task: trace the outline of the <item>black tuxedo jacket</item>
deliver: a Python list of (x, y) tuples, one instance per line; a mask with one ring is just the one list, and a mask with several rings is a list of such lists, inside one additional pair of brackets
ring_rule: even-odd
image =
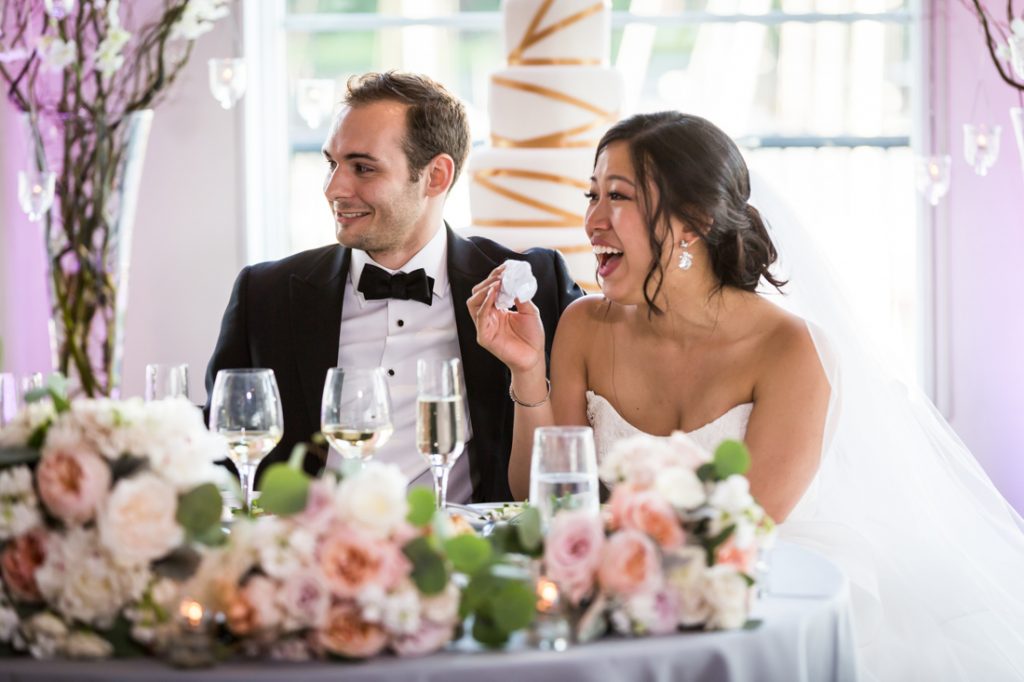
[[(284, 430), (282, 440), (261, 464), (260, 471), (273, 462), (286, 461), (295, 443), (306, 442), (319, 430), (322, 392), (327, 370), (337, 364), (344, 287), (347, 283), (350, 254), (346, 247), (332, 245), (295, 254), (282, 260), (248, 266), (238, 275), (225, 312), (217, 344), (207, 369), (206, 382), (208, 397), (219, 369), (258, 367), (274, 369), (283, 402)], [(520, 254), (485, 238), (463, 238), (447, 228), (447, 265), (474, 437), (467, 447), (474, 502), (511, 500), (507, 477), (513, 427), (514, 408), (507, 394), (511, 375), (505, 365), (476, 343), (476, 330), (465, 303), (474, 287), (507, 258), (529, 261), (539, 285), (533, 301), (540, 311), (546, 335), (546, 353), (549, 357), (554, 330), (563, 309), (583, 293), (569, 274), (562, 257), (555, 251), (536, 248)], [(324, 466), (326, 452), (312, 449), (303, 465), (310, 474), (318, 475)]]

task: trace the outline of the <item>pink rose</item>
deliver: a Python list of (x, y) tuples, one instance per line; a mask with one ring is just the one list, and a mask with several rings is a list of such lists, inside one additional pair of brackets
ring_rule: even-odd
[(90, 521), (95, 515), (99, 506), (108, 493), (111, 483), (111, 474), (108, 464), (98, 455), (87, 450), (59, 449), (45, 450), (36, 471), (37, 483), (40, 496), (51, 513), (68, 525), (79, 525)]
[(250, 619), (252, 627), (258, 630), (270, 630), (276, 628), (281, 622), (282, 614), (276, 600), (280, 586), (274, 581), (262, 575), (255, 575), (248, 580), (242, 589), (245, 601), (250, 605), (251, 611)]
[(368, 658), (381, 652), (387, 643), (387, 634), (379, 625), (365, 622), (357, 605), (351, 602), (337, 602), (329, 609), (326, 627), (316, 632), (315, 641), (318, 646), (331, 653), (352, 658)]
[(652, 591), (645, 592), (632, 596), (627, 603), (627, 609), (632, 619), (638, 626), (641, 634), (659, 635), (668, 634), (676, 631), (679, 621), (679, 609), (680, 605), (679, 594), (663, 585)]
[(35, 577), (36, 571), (44, 563), (46, 555), (46, 536), (43, 530), (37, 529), (18, 537), (7, 544), (0, 556), (0, 572), (11, 596), (18, 601), (27, 602), (37, 602), (43, 600)]
[(605, 544), (598, 573), (598, 579), (602, 587), (610, 592), (628, 596), (647, 590), (653, 589), (661, 580), (661, 566), (658, 551), (652, 540), (642, 532), (630, 529), (623, 529), (610, 536)]
[(559, 513), (552, 520), (545, 543), (544, 555), (545, 573), (565, 592), (572, 603), (579, 603), (590, 591), (594, 583), (594, 577), (601, 558), (601, 551), (605, 541), (600, 518), (585, 510), (572, 510)]
[(335, 498), (334, 484), (327, 479), (316, 479), (310, 483), (306, 506), (304, 510), (295, 517), (296, 523), (299, 527), (305, 528), (315, 533), (326, 530), (337, 517)]
[(398, 637), (391, 642), (391, 647), (398, 656), (418, 656), (432, 653), (440, 649), (450, 641), (454, 634), (454, 626), (438, 624), (422, 619), (420, 628), (412, 634)]
[(670, 503), (662, 496), (654, 490), (637, 490), (628, 485), (621, 485), (614, 488), (610, 501), (613, 526), (617, 528), (633, 529), (645, 533), (652, 538), (664, 549), (673, 549), (680, 546), (685, 542), (686, 536)]
[(174, 487), (154, 473), (146, 472), (133, 477), (119, 480), (97, 521), (101, 541), (118, 564), (125, 566), (145, 564), (167, 555), (185, 539), (184, 530), (177, 522), (178, 495)]
[(755, 543), (751, 543), (746, 549), (741, 549), (736, 545), (734, 537), (730, 537), (727, 541), (719, 545), (715, 553), (715, 564), (731, 566), (741, 572), (752, 576), (756, 557), (757, 547)]
[(285, 616), (285, 629), (290, 630), (305, 627), (323, 627), (330, 602), (330, 596), (319, 571), (311, 569), (302, 569), (288, 575), (280, 587), (279, 602), (284, 608)]
[(341, 525), (326, 537), (319, 547), (318, 559), (329, 589), (335, 596), (349, 598), (356, 596), (361, 589), (367, 586), (375, 585), (387, 590), (393, 587), (411, 571), (411, 566), (402, 552), (395, 545), (371, 536), (354, 527)]

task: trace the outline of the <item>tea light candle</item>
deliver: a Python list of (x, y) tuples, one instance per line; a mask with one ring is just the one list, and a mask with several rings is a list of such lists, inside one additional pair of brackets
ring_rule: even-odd
[(542, 577), (538, 580), (536, 588), (537, 602), (537, 610), (543, 613), (550, 613), (558, 609), (559, 603), (559, 591), (557, 585), (552, 581)]
[(186, 596), (178, 605), (176, 635), (168, 640), (162, 654), (172, 665), (185, 668), (192, 668), (213, 665), (215, 658), (211, 612), (195, 599)]
[(202, 629), (204, 617), (204, 609), (200, 603), (192, 599), (184, 599), (180, 605), (179, 612), (185, 625), (192, 631), (197, 631)]
[(988, 137), (984, 132), (979, 132), (976, 138), (976, 144), (979, 150), (983, 150), (987, 148), (988, 144)]
[(568, 648), (571, 638), (570, 626), (565, 616), (559, 588), (556, 583), (544, 577), (539, 577), (535, 583), (536, 606), (537, 613), (531, 626), (528, 639), (531, 645), (542, 650), (564, 651)]

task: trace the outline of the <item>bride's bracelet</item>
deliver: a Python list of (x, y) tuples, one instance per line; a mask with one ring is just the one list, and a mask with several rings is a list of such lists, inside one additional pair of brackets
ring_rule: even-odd
[(509, 387), (509, 396), (512, 401), (518, 405), (529, 408), (538, 407), (543, 405), (548, 402), (551, 392), (551, 383), (550, 379), (546, 379), (547, 387), (547, 392), (543, 399), (538, 402), (532, 403), (525, 402), (519, 399), (515, 394), (510, 381)]

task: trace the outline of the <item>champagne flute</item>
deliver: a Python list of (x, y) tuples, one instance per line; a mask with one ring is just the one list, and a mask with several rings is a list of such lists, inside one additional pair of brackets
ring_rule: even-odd
[(460, 358), (444, 359), (419, 359), (417, 363), (418, 396), (416, 437), (418, 450), (429, 463), (433, 477), (437, 509), (445, 509), (449, 473), (454, 463), (462, 453), (469, 438), (469, 431), (465, 411), (465, 390)]
[(557, 512), (566, 509), (583, 509), (595, 514), (599, 514), (599, 491), (595, 447), (592, 428), (583, 426), (556, 426), (535, 428), (532, 453), (529, 500), (538, 509), (545, 529)]
[(372, 459), (375, 451), (389, 440), (393, 432), (391, 400), (383, 368), (346, 368), (336, 367), (328, 370), (323, 391), (321, 413), (321, 432), (330, 444), (344, 459), (362, 462)]
[(147, 364), (145, 370), (145, 387), (144, 398), (147, 402), (167, 398), (180, 397), (189, 398), (188, 365), (184, 364), (171, 365), (163, 364)]
[(218, 371), (211, 398), (210, 430), (223, 435), (228, 441), (230, 458), (238, 469), (244, 495), (244, 508), (251, 513), (256, 470), (260, 461), (271, 451), (281, 438), (283, 430), (283, 416), (280, 396), (273, 369), (232, 369)]

